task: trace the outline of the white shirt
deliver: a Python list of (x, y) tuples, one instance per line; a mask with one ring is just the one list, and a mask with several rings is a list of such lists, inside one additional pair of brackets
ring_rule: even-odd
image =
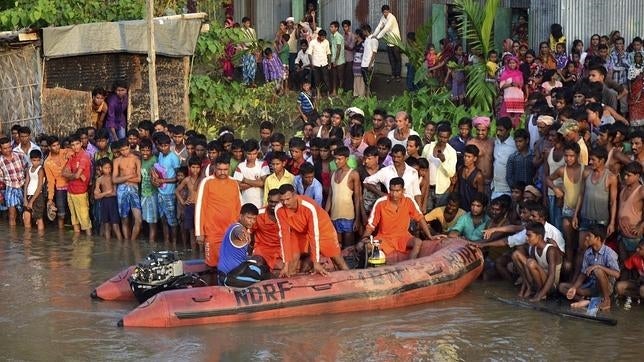
[(376, 54), (378, 49), (378, 41), (374, 38), (369, 38), (364, 41), (364, 47), (363, 54), (361, 62), (361, 67), (366, 68), (370, 66), (372, 61)]
[(455, 149), (451, 145), (446, 144), (443, 154), (445, 158), (444, 162), (433, 156), (434, 149), (438, 141), (434, 141), (424, 147), (422, 153), (422, 157), (426, 158), (429, 162), (430, 180), (430, 185), (436, 185), (436, 194), (445, 194), (451, 185), (451, 178), (456, 172), (457, 154)]
[[(400, 32), (398, 23), (396, 18), (393, 14), (389, 13), (388, 17), (382, 16), (376, 29), (374, 30), (373, 34), (376, 38), (380, 39), (384, 37), (385, 35), (389, 34), (400, 39)], [(392, 44), (387, 44), (390, 46), (395, 46)]]
[[(530, 151), (534, 152), (534, 146), (535, 144), (541, 137), (538, 130), (538, 125), (537, 127), (536, 121), (538, 117), (538, 114), (530, 114), (526, 120), (527, 129), (529, 133), (530, 137), (529, 147)], [(533, 119), (535, 122), (535, 124), (532, 123)]]
[[(561, 232), (554, 226), (547, 222), (544, 224), (545, 232), (545, 240), (550, 239), (554, 240), (561, 252), (565, 254), (565, 241)], [(513, 247), (527, 243), (527, 236), (526, 231), (524, 228), (523, 230), (515, 234), (508, 237), (508, 246)]]
[(310, 65), (310, 61), (309, 57), (306, 53), (301, 50), (299, 50), (297, 54), (297, 56), (295, 60), (295, 64), (299, 66), (300, 62), (302, 63), (301, 67), (304, 68), (308, 67)]
[[(263, 162), (256, 160), (254, 167), (248, 167), (246, 160), (237, 165), (233, 177), (233, 179), (240, 182), (244, 179), (254, 180), (258, 180), (270, 174), (270, 170), (268, 165), (263, 166)], [(263, 187), (252, 187), (241, 191), (242, 205), (246, 203), (251, 203), (260, 209), (263, 205)]]
[[(402, 177), (404, 181), (405, 195), (413, 198), (417, 195), (421, 195), (419, 178), (417, 170), (406, 164)], [(383, 168), (374, 174), (365, 178), (364, 183), (376, 185), (381, 182), (389, 192), (389, 183), (391, 179), (399, 176), (394, 165), (390, 165)]]
[[(396, 139), (394, 135), (396, 131), (396, 129), (394, 129), (389, 132), (387, 137), (391, 140), (392, 144), (392, 149), (395, 145), (399, 144), (405, 147), (406, 149), (407, 143), (407, 139), (403, 140), (400, 140)], [(419, 135), (415, 130), (411, 129), (410, 130), (408, 137), (412, 135), (414, 135), (419, 136)]]
[(506, 177), (507, 172), (506, 167), (509, 156), (516, 152), (516, 146), (513, 138), (510, 135), (503, 143), (497, 138), (495, 138), (493, 156), (494, 154), (493, 171), (494, 174), (493, 179), (493, 192), (511, 192), (510, 185), (507, 184)]
[[(13, 151), (21, 155), (23, 155), (26, 160), (30, 168), (32, 164), (31, 160), (29, 155), (31, 151), (36, 150), (38, 150), (42, 152), (39, 146), (35, 143), (31, 141), (30, 142), (30, 147), (26, 153), (21, 148), (20, 144), (13, 148)], [(41, 155), (41, 159), (44, 159), (44, 155)]]
[(316, 39), (311, 41), (307, 50), (307, 54), (311, 55), (312, 61), (312, 65), (315, 67), (323, 67), (328, 65), (328, 55), (331, 55), (330, 45), (327, 39), (325, 39), (321, 42)]

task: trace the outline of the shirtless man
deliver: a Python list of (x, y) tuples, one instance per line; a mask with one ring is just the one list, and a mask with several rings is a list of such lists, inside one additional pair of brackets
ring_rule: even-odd
[(614, 146), (613, 142), (616, 135), (616, 131), (614, 125), (610, 124), (606, 124), (599, 127), (599, 134), (596, 141), (597, 146), (604, 147), (608, 152), (608, 157), (606, 163), (607, 168), (616, 175), (619, 175), (622, 167), (632, 161), (620, 150)]
[[(176, 188), (175, 193), (178, 202), (183, 208), (182, 226), (181, 226), (184, 243), (189, 237), (191, 246), (196, 242), (194, 232), (195, 205), (197, 197), (197, 191), (199, 185), (201, 166), (201, 160), (194, 156), (188, 159), (189, 176), (184, 178)], [(186, 237), (185, 233), (189, 234), (188, 238)], [(185, 196), (187, 190), (187, 197), (183, 197)]]
[(644, 232), (644, 220), (642, 211), (644, 207), (644, 188), (639, 182), (643, 172), (643, 168), (641, 164), (635, 161), (631, 162), (624, 167), (624, 175), (622, 187), (619, 197), (618, 225), (619, 235), (619, 241), (618, 248), (620, 260), (624, 261), (635, 252)]
[[(112, 176), (112, 181), (117, 187), (117, 198), (120, 217), (121, 216), (123, 237), (126, 240), (136, 240), (140, 232), (142, 220), (141, 209), (141, 204), (139, 194), (138, 185), (141, 181), (141, 163), (140, 159), (132, 154), (128, 144), (124, 139), (117, 142), (120, 156), (114, 160), (113, 165), (114, 170)], [(131, 230), (128, 215), (131, 210), (134, 222)]]
[(640, 131), (637, 131), (630, 135), (630, 140), (632, 148), (632, 157), (634, 161), (638, 161), (644, 167), (644, 144), (643, 146), (644, 138), (644, 132)]
[(473, 125), (477, 132), (476, 137), (469, 140), (467, 144), (475, 145), (479, 151), (478, 160), (477, 158), (476, 167), (482, 172), (486, 187), (485, 189), (487, 194), (489, 195), (492, 176), (494, 148), (494, 139), (488, 137), (490, 122), (490, 118), (481, 116), (473, 118)]

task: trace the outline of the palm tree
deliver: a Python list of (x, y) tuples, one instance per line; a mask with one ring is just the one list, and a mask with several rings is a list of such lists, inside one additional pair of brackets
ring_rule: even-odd
[(483, 5), (477, 0), (455, 0), (455, 4), (460, 14), (458, 15), (459, 25), (459, 31), (471, 47), (471, 49), (482, 55), (483, 59), (478, 63), (466, 67), (466, 71), (468, 78), (466, 95), (469, 100), (471, 105), (491, 114), (493, 110), (494, 101), (497, 95), (497, 90), (495, 84), (487, 81), (486, 77), (487, 69), (485, 62), (485, 58), (489, 51), (493, 49), (493, 43), (494, 39), (493, 30), (495, 16), (501, 0), (486, 0)]

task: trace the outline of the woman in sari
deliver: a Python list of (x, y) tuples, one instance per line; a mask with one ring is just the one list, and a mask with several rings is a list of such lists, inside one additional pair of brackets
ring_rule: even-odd
[(533, 93), (538, 92), (542, 82), (542, 68), (540, 64), (535, 61), (536, 56), (533, 50), (527, 50), (525, 58), (525, 62), (521, 63), (520, 67), (523, 77), (523, 82), (525, 86), (524, 91), (527, 97)]
[(539, 46), (539, 59), (544, 69), (549, 70), (556, 70), (557, 68), (556, 61), (553, 55), (547, 42), (542, 42)]
[(519, 116), (524, 113), (525, 107), (525, 101), (524, 94), (522, 90), (524, 84), (523, 79), (523, 73), (518, 69), (519, 65), (518, 58), (513, 56), (509, 56), (506, 61), (506, 66), (499, 79), (499, 87), (503, 92), (503, 101), (501, 105), (500, 117), (509, 117), (512, 119), (513, 127), (517, 127), (519, 123)]
[(635, 127), (644, 125), (644, 100), (642, 96), (642, 91), (644, 87), (644, 55), (640, 52), (636, 52), (634, 55), (634, 62), (629, 68), (628, 72), (629, 88), (629, 117), (630, 125)]

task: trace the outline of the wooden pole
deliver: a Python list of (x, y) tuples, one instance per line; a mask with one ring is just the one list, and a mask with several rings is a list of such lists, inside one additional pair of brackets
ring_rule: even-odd
[(159, 119), (158, 100), (156, 73), (156, 52), (154, 34), (154, 4), (153, 0), (146, 0), (147, 4), (147, 21), (148, 43), (148, 55), (147, 60), (149, 65), (148, 69), (149, 77), (148, 81), (149, 85), (150, 113), (150, 120), (153, 122)]

